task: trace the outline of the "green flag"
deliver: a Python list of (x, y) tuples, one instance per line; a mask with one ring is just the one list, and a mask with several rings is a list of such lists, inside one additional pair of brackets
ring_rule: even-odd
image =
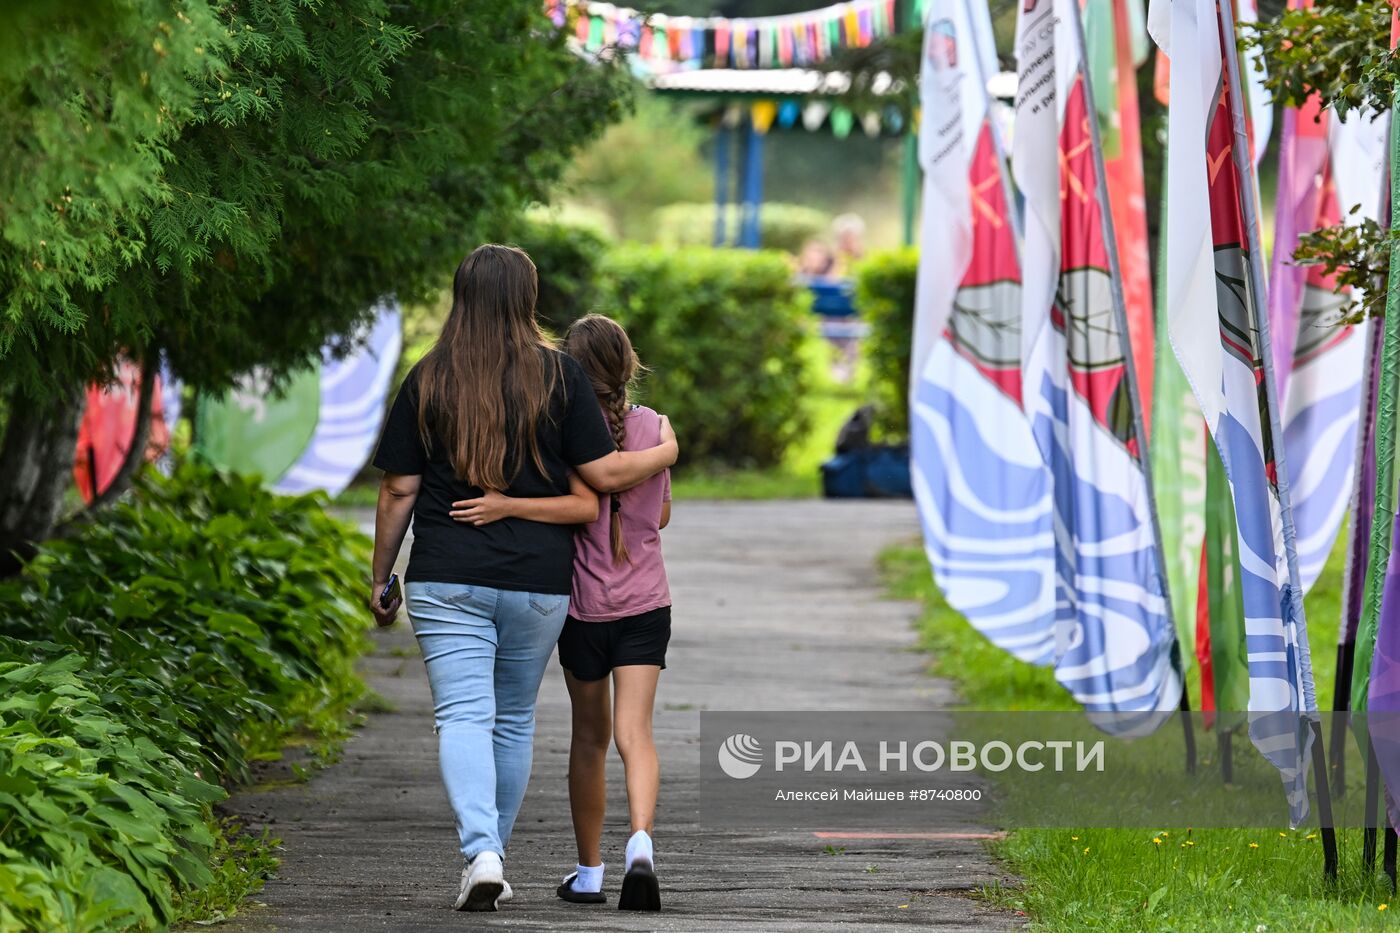
[[(1205, 529), (1206, 473), (1206, 429), (1201, 411), (1170, 344), (1165, 309), (1164, 250), (1159, 250), (1159, 262), (1152, 428), (1149, 446), (1156, 504), (1173, 613), (1177, 627), (1183, 671), (1188, 668), (1194, 652), (1201, 546)], [(1166, 198), (1163, 194), (1163, 230), (1165, 226)]]
[[(1393, 240), (1390, 249), (1390, 269), (1385, 313), (1376, 419), (1375, 459), (1377, 468), (1373, 519), (1369, 544), (1363, 604), (1355, 643), (1351, 709), (1360, 712), (1367, 710), (1371, 670), (1387, 569), (1390, 558), (1391, 537), (1395, 516), (1395, 477), (1397, 397), (1400, 393), (1400, 241)], [(1400, 212), (1400, 133), (1391, 132), (1390, 137), (1390, 190), (1392, 219)], [(1393, 95), (1393, 103), (1400, 109), (1400, 87)]]
[(320, 397), (320, 368), (318, 364), (294, 375), (282, 394), (272, 392), (265, 374), (256, 371), (243, 379), (239, 386), (219, 397), (201, 399), (196, 420), (196, 449), (214, 465), (239, 473), (261, 475), (269, 485), (276, 481), (297, 461), (311, 440), (319, 419)]
[(1232, 496), (1222, 460), (1212, 443), (1206, 455), (1207, 469), (1205, 519), (1205, 595), (1209, 615), (1210, 657), (1215, 709), (1222, 711), (1248, 711), (1249, 677), (1243, 603), (1239, 578), (1237, 532)]

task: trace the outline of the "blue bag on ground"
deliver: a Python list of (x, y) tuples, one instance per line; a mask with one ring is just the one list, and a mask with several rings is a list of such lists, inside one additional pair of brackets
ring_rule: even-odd
[(822, 464), (823, 495), (828, 498), (883, 498), (912, 497), (908, 445), (873, 445), (839, 454)]

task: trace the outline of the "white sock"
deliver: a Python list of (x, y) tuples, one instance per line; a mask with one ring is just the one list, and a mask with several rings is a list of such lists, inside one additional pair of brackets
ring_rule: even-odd
[(605, 865), (601, 863), (597, 866), (585, 866), (581, 864), (576, 865), (576, 875), (571, 884), (572, 889), (579, 893), (598, 893), (602, 891)]
[(654, 851), (652, 837), (645, 831), (639, 830), (630, 837), (626, 849), (626, 869), (630, 870), (634, 862), (641, 859), (654, 864)]

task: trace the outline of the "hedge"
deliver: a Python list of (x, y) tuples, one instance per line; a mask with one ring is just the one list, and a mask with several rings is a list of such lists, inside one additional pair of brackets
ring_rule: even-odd
[(18, 578), (0, 586), (0, 930), (96, 931), (164, 927), (180, 918), (179, 894), (200, 888), (211, 879), (211, 805), (225, 795), (219, 784), (247, 777), (250, 757), (277, 750), (291, 731), (340, 735), (349, 706), (363, 690), (352, 664), (366, 643), (358, 595), (367, 553), (365, 537), (324, 515), (320, 498), (274, 496), (248, 481), (187, 463), (170, 479), (146, 477), (133, 498), (106, 511), (69, 538), (47, 544)]
[(601, 265), (605, 310), (627, 327), (638, 354), (653, 373), (641, 382), (639, 397), (674, 419), (685, 460), (737, 466), (769, 467), (780, 462), (791, 441), (808, 428), (801, 401), (810, 389), (807, 371), (798, 357), (810, 323), (810, 294), (795, 284), (789, 266), (781, 254), (727, 249), (621, 247), (608, 253)]
[(908, 436), (908, 394), (918, 253), (914, 247), (873, 253), (854, 269), (856, 309), (870, 327), (869, 335), (863, 342), (863, 351), (869, 364), (871, 383), (876, 405), (875, 432), (885, 440), (901, 440)]
[(550, 221), (529, 221), (522, 226), (510, 240), (529, 254), (537, 268), (539, 276), (538, 316), (543, 325), (560, 336), (572, 321), (597, 309), (601, 299), (597, 274), (598, 266), (607, 248), (607, 241), (598, 233), (582, 226)]
[[(831, 219), (825, 212), (805, 206), (779, 203), (765, 203), (759, 212), (761, 247), (796, 254), (808, 240), (825, 236), (829, 232)], [(711, 246), (714, 241), (716, 205), (704, 203), (680, 203), (659, 208), (653, 215), (653, 241), (658, 245), (673, 247), (692, 246)], [(726, 212), (729, 241), (737, 239), (741, 214), (738, 205), (730, 205)]]

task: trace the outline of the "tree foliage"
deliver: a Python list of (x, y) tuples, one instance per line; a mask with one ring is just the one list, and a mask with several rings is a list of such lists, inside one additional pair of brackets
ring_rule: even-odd
[(64, 22), (34, 3), (19, 16), (18, 58), (0, 71), (0, 104), (18, 129), (16, 151), (0, 160), (4, 208), (0, 279), (7, 287), (0, 338), (5, 380), (38, 397), (59, 382), (95, 377), (123, 350), (167, 353), (177, 372), (195, 384), (216, 389), (255, 364), (285, 371), (314, 353), (328, 334), (346, 330), (386, 291), (415, 298), (449, 273), (455, 259), (521, 205), (544, 197), (572, 151), (618, 115), (624, 87), (616, 67), (577, 59), (529, 0), (471, 5), (445, 0), (399, 5), (373, 0), (329, 4), (307, 0), (127, 0), (94, 17), (73, 3)]
[(1301, 9), (1286, 9), (1277, 17), (1244, 26), (1241, 46), (1258, 48), (1269, 67), (1264, 82), (1276, 100), (1288, 106), (1298, 106), (1315, 92), (1325, 106), (1345, 118), (1352, 110), (1369, 110), (1375, 114), (1389, 110), (1396, 83), (1400, 76), (1400, 64), (1388, 48), (1391, 8), (1387, 0), (1343, 1)]
[[(618, 61), (586, 61), (571, 52), (536, 0), (426, 0), (408, 5), (369, 0), (124, 0), (104, 5), (34, 2), (9, 10), (0, 74), (0, 112), (14, 135), (0, 166), (0, 409), (27, 415), (10, 419), (0, 453), (0, 539), (31, 539), (51, 522), (50, 509), (29, 508), (59, 487), (34, 481), (36, 457), (49, 475), (71, 457), (72, 411), (86, 382), (105, 378), (120, 354), (146, 361), (159, 354), (191, 386), (216, 391), (257, 365), (275, 380), (305, 362), (333, 335), (352, 332), (376, 299), (390, 292), (409, 302), (434, 292), (470, 248), (504, 228), (523, 206), (545, 199), (575, 151), (622, 114), (631, 84)], [(52, 426), (35, 422), (35, 407), (53, 408)]]
[[(1277, 17), (1247, 28), (1241, 45), (1259, 47), (1270, 67), (1264, 84), (1285, 106), (1297, 106), (1315, 93), (1323, 107), (1334, 111), (1339, 118), (1372, 119), (1391, 110), (1400, 82), (1400, 58), (1388, 47), (1392, 10), (1387, 0), (1344, 1), (1310, 8), (1285, 10)], [(1389, 258), (1396, 240), (1392, 231), (1369, 219), (1357, 224), (1335, 225), (1302, 236), (1293, 256), (1302, 265), (1318, 265), (1335, 276), (1338, 287), (1361, 288), (1362, 300), (1355, 302), (1345, 319), (1353, 321), (1380, 314), (1384, 308), (1386, 288), (1377, 286), (1389, 277)], [(1353, 214), (1357, 206), (1344, 205)]]
[(568, 192), (583, 204), (601, 209), (609, 216), (613, 232), (625, 239), (648, 240), (654, 210), (678, 202), (710, 200), (714, 194), (713, 172), (699, 153), (710, 132), (696, 122), (695, 116), (682, 106), (660, 97), (649, 96), (640, 100), (633, 116), (611, 128), (597, 144), (581, 152), (567, 177)]

